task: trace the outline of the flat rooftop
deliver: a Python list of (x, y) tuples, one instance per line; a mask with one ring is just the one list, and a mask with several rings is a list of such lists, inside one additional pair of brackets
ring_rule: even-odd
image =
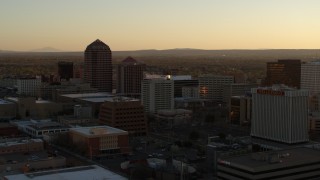
[(22, 144), (35, 143), (43, 143), (43, 140), (39, 139), (28, 139), (30, 140), (24, 139), (19, 140), (13, 139), (14, 140), (8, 139), (6, 140), (8, 141), (0, 143), (0, 148), (3, 147), (8, 147)]
[(5, 104), (15, 104), (13, 102), (7, 101), (3, 99), (0, 99), (0, 105)]
[(88, 98), (80, 98), (81, 101), (84, 101), (94, 103), (103, 103), (103, 102), (112, 100), (112, 97), (90, 97)]
[(61, 156), (53, 157), (49, 157), (47, 152), (45, 151), (37, 151), (39, 152), (21, 153), (13, 153), (7, 154), (0, 156), (0, 165), (10, 164), (13, 160), (16, 164), (18, 163), (31, 162), (36, 161), (40, 161), (49, 160), (54, 158), (55, 159), (63, 159), (65, 158)]
[(178, 97), (173, 99), (175, 100), (173, 101), (182, 102), (202, 102), (207, 101), (211, 101), (213, 100), (205, 99), (198, 98), (188, 97)]
[(86, 127), (72, 128), (70, 129), (71, 133), (72, 131), (88, 136), (103, 135), (118, 134), (122, 134), (127, 133), (129, 132), (119, 129), (108, 126), (93, 126), (91, 127)]
[(36, 100), (36, 103), (40, 104), (51, 103), (52, 103), (52, 101), (44, 100)]
[(18, 102), (18, 98), (16, 97), (7, 97), (9, 98), (5, 98), (7, 99), (14, 102)]
[(40, 172), (23, 174), (11, 175), (6, 176), (4, 177), (8, 180), (17, 180), (15, 179), (23, 180), (44, 180), (42, 179), (49, 180), (54, 180), (61, 179), (66, 180), (87, 179), (103, 179), (122, 180), (126, 180), (127, 178), (100, 167), (96, 165), (92, 165), (90, 166), (84, 166), (68, 168)]
[[(266, 171), (269, 170), (283, 168), (300, 165), (315, 163), (320, 163), (320, 151), (309, 148), (301, 147), (299, 148), (290, 149), (275, 151), (271, 151), (255, 153), (248, 154), (244, 155), (229, 157), (223, 157), (219, 159), (218, 163), (227, 165), (233, 167), (243, 169), (252, 172)], [(273, 155), (274, 158), (280, 156), (279, 161), (273, 162), (268, 162), (268, 154), (269, 155)], [(266, 158), (267, 160), (261, 160)]]
[(17, 120), (15, 121), (11, 121), (11, 123), (17, 125), (19, 127), (24, 127), (28, 126), (38, 130), (43, 129), (47, 129), (64, 128), (69, 128), (57, 122), (54, 122), (48, 119), (45, 120), (38, 120), (40, 121), (34, 120), (27, 120), (21, 121)]
[(112, 97), (114, 96), (110, 93), (104, 92), (99, 92), (97, 93), (89, 93), (73, 94), (67, 94), (61, 95), (62, 97), (75, 98), (97, 98), (106, 97), (104, 98), (108, 97)]
[(82, 98), (79, 100), (95, 103), (112, 102), (122, 102), (135, 101), (139, 101), (141, 100), (127, 97), (91, 97), (87, 98)]

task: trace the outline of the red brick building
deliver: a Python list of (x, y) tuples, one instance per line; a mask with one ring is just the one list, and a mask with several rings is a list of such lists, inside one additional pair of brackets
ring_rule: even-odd
[(147, 122), (146, 117), (143, 106), (140, 100), (130, 98), (122, 97), (119, 97), (107, 100), (100, 106), (99, 121), (100, 124), (106, 125), (121, 129), (128, 131), (130, 135), (137, 136), (143, 136), (147, 135)]
[(69, 132), (72, 143), (76, 146), (83, 146), (86, 150), (87, 155), (92, 157), (93, 156), (104, 156), (112, 154), (127, 154), (131, 152), (131, 148), (129, 146), (128, 132), (123, 130), (107, 126), (97, 126), (93, 127), (89, 127), (71, 128)]

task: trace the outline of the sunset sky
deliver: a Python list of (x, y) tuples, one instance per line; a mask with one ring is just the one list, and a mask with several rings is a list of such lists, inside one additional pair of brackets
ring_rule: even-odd
[(98, 38), (108, 44), (112, 50), (166, 49), (175, 48), (222, 49), (263, 49), (267, 48), (278, 49), (320, 49), (320, 0), (314, 0), (56, 0), (52, 1), (46, 0), (0, 0), (0, 50), (29, 50), (47, 47), (53, 47), (57, 49), (68, 51), (83, 51), (88, 44)]

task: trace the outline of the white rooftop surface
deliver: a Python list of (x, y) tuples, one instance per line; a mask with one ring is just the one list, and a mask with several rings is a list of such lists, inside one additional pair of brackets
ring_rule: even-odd
[(14, 104), (12, 102), (4, 100), (5, 99), (0, 99), (0, 104)]
[(30, 119), (32, 120), (14, 120), (10, 121), (10, 125), (11, 124), (15, 125), (19, 127), (24, 127), (30, 125), (35, 125), (40, 124), (38, 125), (42, 124), (43, 125), (48, 124), (55, 123), (57, 122), (52, 122), (51, 119), (46, 119), (40, 120), (36, 121), (38, 120), (34, 120)]
[(53, 103), (51, 101), (43, 100), (36, 100), (36, 103), (40, 104), (49, 103)]
[(105, 92), (100, 92), (96, 93), (90, 93), (74, 94), (68, 94), (60, 95), (64, 97), (75, 98), (88, 98), (93, 97), (91, 98), (96, 97), (112, 97), (113, 95), (109, 93)]
[(18, 98), (16, 97), (8, 97), (7, 99), (11, 101), (18, 102)]
[[(120, 129), (119, 129), (108, 126), (93, 126), (91, 127), (83, 127), (75, 128), (71, 128), (70, 131), (74, 131), (82, 134), (89, 135), (104, 135), (122, 133), (126, 133), (128, 132)], [(92, 130), (98, 130), (93, 132), (98, 132), (94, 134), (92, 134)]]
[(58, 179), (65, 180), (88, 180), (93, 179), (98, 180), (126, 180), (127, 178), (100, 167), (96, 165), (92, 165), (90, 166), (85, 166), (69, 168), (62, 169), (49, 171), (45, 171), (41, 172), (24, 174), (12, 175), (4, 176), (8, 180), (60, 180)]
[(166, 75), (152, 74), (146, 74), (145, 80), (146, 79), (166, 79)]
[(80, 100), (86, 101), (88, 102), (92, 102), (96, 103), (108, 101), (109, 102), (114, 102), (129, 101), (139, 101), (139, 99), (130, 98), (126, 97), (95, 97), (93, 98), (81, 98)]
[(192, 80), (192, 76), (190, 75), (173, 75), (172, 77), (171, 75), (171, 80)]
[(80, 98), (80, 100), (84, 101), (97, 103), (102, 102), (108, 101), (112, 100), (112, 97), (90, 97), (88, 98)]

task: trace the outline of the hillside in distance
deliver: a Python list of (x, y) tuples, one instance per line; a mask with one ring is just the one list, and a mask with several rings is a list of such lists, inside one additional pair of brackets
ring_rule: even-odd
[[(274, 61), (278, 59), (297, 59), (306, 60), (306, 61), (320, 58), (320, 49), (282, 49), (242, 50), (212, 50), (190, 49), (170, 49), (166, 50), (147, 50), (125, 51), (112, 51), (115, 60), (120, 60), (128, 56), (145, 59), (150, 59), (150, 57), (157, 57), (155, 58), (164, 57), (164, 58), (171, 57), (177, 57), (190, 58), (192, 59), (197, 58), (228, 59), (265, 60)], [(24, 57), (53, 57), (60, 58), (77, 57), (83, 60), (83, 52), (27, 52), (5, 51), (0, 51), (0, 58), (7, 57), (17, 57), (15, 58)]]
[[(286, 50), (210, 50), (188, 49), (171, 49), (167, 50), (149, 50), (127, 51), (112, 51), (113, 61), (115, 65), (128, 56), (131, 56), (137, 60), (148, 65), (149, 72), (171, 74), (189, 74), (195, 77), (205, 74), (228, 75), (236, 76), (236, 82), (254, 82), (265, 77), (266, 66), (266, 62), (275, 61), (279, 59), (300, 59), (306, 61), (320, 59), (320, 50), (314, 49)], [(57, 61), (67, 61), (74, 62), (74, 65), (83, 64), (84, 52), (22, 52), (0, 51), (0, 77), (8, 75), (22, 75), (29, 74), (33, 75), (46, 74), (55, 74), (57, 71)]]

